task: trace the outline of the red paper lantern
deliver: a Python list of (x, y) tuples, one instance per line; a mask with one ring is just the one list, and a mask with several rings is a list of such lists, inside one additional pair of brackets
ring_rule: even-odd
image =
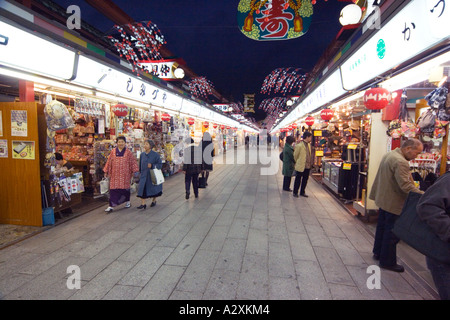
[(297, 124), (295, 123), (294, 123), (291, 125), (293, 129), (296, 129), (297, 128)]
[(203, 121), (203, 126), (204, 128), (208, 128), (209, 126), (209, 124), (206, 120), (204, 123)]
[(224, 127), (226, 126), (222, 125), (220, 127), (222, 130), (226, 128)]
[(315, 118), (311, 116), (310, 116), (305, 119), (305, 123), (309, 126), (310, 126), (314, 125), (315, 121)]
[(390, 102), (392, 98), (391, 95), (390, 91), (384, 88), (376, 87), (378, 88), (373, 88), (366, 91), (364, 95), (364, 104), (367, 109), (374, 110), (379, 110), (385, 108)]
[(161, 120), (164, 121), (170, 121), (171, 116), (169, 114), (165, 113), (161, 115)]
[(123, 104), (118, 104), (112, 107), (112, 111), (116, 116), (120, 117), (124, 117), (128, 115), (129, 110), (127, 106)]
[(228, 130), (232, 127), (229, 126), (227, 126), (226, 129)]
[(321, 111), (321, 118), (326, 121), (330, 121), (333, 118), (334, 114), (334, 110), (329, 109), (325, 109)]
[(213, 126), (214, 130), (215, 129), (219, 126), (218, 125), (214, 123)]
[(189, 118), (187, 122), (188, 122), (189, 125), (193, 125), (195, 122), (196, 121), (192, 118)]

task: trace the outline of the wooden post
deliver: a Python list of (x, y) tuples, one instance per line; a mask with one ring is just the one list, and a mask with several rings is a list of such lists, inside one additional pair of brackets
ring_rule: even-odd
[(445, 131), (446, 133), (444, 137), (443, 138), (442, 144), (441, 155), (440, 174), (441, 175), (445, 174), (445, 173), (447, 170), (447, 161), (448, 143), (449, 125), (448, 123), (445, 127)]

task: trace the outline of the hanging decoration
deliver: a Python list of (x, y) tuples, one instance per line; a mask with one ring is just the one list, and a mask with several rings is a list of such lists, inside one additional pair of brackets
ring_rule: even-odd
[(269, 98), (262, 101), (259, 107), (259, 109), (263, 110), (265, 112), (269, 115), (274, 115), (278, 117), (280, 113), (287, 111), (286, 104), (287, 99), (284, 97), (276, 97), (274, 98)]
[(390, 91), (384, 88), (378, 87), (374, 88), (372, 88), (365, 91), (363, 101), (364, 99), (364, 104), (367, 109), (374, 110), (380, 110), (386, 107), (390, 102), (392, 97)]
[(166, 42), (158, 27), (150, 21), (146, 22), (135, 22), (120, 26), (116, 25), (113, 27), (114, 35), (108, 35), (107, 37), (114, 46), (122, 58), (125, 58), (133, 67), (133, 72), (137, 72), (137, 70), (141, 70), (148, 73), (152, 71), (140, 65), (139, 61), (146, 60), (158, 60), (162, 59), (159, 50)]
[(306, 34), (311, 24), (313, 12), (313, 6), (311, 0), (240, 0), (238, 7), (238, 14), (237, 19), (239, 28), (243, 34), (251, 39), (259, 41), (281, 40), (297, 38)]
[(204, 77), (198, 77), (191, 79), (188, 83), (188, 84), (191, 94), (198, 98), (202, 97), (207, 99), (208, 95), (212, 94), (212, 90), (213, 86), (211, 82)]
[(261, 93), (266, 94), (271, 94), (272, 92), (276, 94), (280, 93), (280, 94), (284, 95), (288, 93), (293, 94), (300, 93), (307, 75), (307, 74), (300, 72), (303, 70), (299, 68), (291, 68), (280, 68), (276, 69), (269, 74), (265, 79), (261, 88)]
[(193, 125), (195, 123), (195, 119), (191, 118), (190, 117), (187, 121), (189, 125)]
[(305, 123), (309, 126), (310, 126), (310, 127), (314, 125), (315, 121), (315, 118), (311, 116), (309, 116), (305, 119)]
[(111, 108), (112, 112), (117, 116), (120, 117), (124, 117), (128, 115), (129, 110), (127, 106), (123, 104), (117, 104)]
[(325, 109), (321, 111), (321, 115), (320, 113), (322, 119), (328, 122), (329, 121), (333, 118), (334, 114), (334, 110), (329, 109)]
[(203, 121), (203, 126), (204, 128), (208, 128), (209, 126), (209, 122), (205, 121), (204, 123)]
[(168, 113), (165, 113), (161, 115), (161, 120), (164, 121), (170, 121), (171, 117)]

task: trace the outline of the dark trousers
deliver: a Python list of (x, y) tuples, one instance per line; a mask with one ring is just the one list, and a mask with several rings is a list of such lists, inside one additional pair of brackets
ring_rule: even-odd
[(380, 260), (379, 261), (380, 265), (386, 267), (395, 266), (397, 263), (396, 246), (399, 241), (399, 239), (392, 231), (395, 222), (399, 216), (388, 212), (380, 208), (379, 211), (378, 221), (376, 229), (374, 246), (373, 249), (373, 253), (379, 256)]
[(441, 300), (450, 300), (450, 265), (443, 263), (431, 258), (426, 257), (427, 266), (431, 273), (436, 287), (438, 291)]
[(185, 182), (186, 194), (190, 194), (190, 189), (191, 181), (194, 190), (194, 194), (197, 195), (198, 195), (198, 179), (199, 175), (198, 173), (192, 174), (185, 173)]
[(283, 190), (285, 191), (289, 191), (291, 182), (291, 178), (293, 177), (290, 176), (284, 176), (283, 183)]
[[(299, 187), (300, 189), (300, 194), (305, 194), (305, 191), (307, 184), (309, 178), (310, 170), (305, 168), (303, 172), (301, 172), (295, 171), (295, 178), (294, 185), (293, 194), (298, 195)], [(300, 187), (301, 185), (301, 189)]]

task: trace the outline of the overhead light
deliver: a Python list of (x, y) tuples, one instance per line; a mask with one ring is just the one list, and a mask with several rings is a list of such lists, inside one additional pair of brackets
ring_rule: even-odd
[(410, 69), (390, 78), (381, 83), (380, 82), (380, 86), (387, 89), (392, 92), (421, 82), (427, 80), (428, 80), (431, 69), (432, 70), (437, 66), (441, 65), (450, 61), (450, 51), (443, 54), (425, 62)]
[(355, 4), (350, 4), (345, 7), (341, 10), (339, 21), (343, 26), (357, 24), (359, 23), (362, 17), (362, 12), (361, 7)]
[(179, 79), (183, 79), (185, 76), (185, 72), (182, 68), (178, 67), (178, 68), (174, 70), (173, 75), (174, 73), (175, 78)]
[(144, 104), (144, 103), (129, 99), (118, 96), (115, 96), (113, 95), (100, 92), (95, 92), (95, 96), (99, 97), (115, 102), (121, 102), (129, 104), (133, 106), (140, 107), (148, 109), (150, 108), (150, 105), (148, 104)]
[(47, 90), (35, 87), (35, 91), (45, 93), (52, 95), (66, 97), (74, 99), (77, 97), (74, 95), (63, 93), (58, 92), (54, 91)]
[(23, 72), (15, 71), (3, 68), (0, 68), (0, 74), (14, 78), (30, 81), (36, 84), (42, 84), (52, 88), (53, 89), (59, 88), (68, 90), (74, 92), (88, 94), (92, 95), (93, 91), (88, 89), (77, 86), (70, 84), (49, 79), (44, 78), (37, 76), (31, 75)]
[(440, 87), (447, 81), (448, 77), (449, 76), (444, 76), (442, 80), (439, 82), (438, 87)]

